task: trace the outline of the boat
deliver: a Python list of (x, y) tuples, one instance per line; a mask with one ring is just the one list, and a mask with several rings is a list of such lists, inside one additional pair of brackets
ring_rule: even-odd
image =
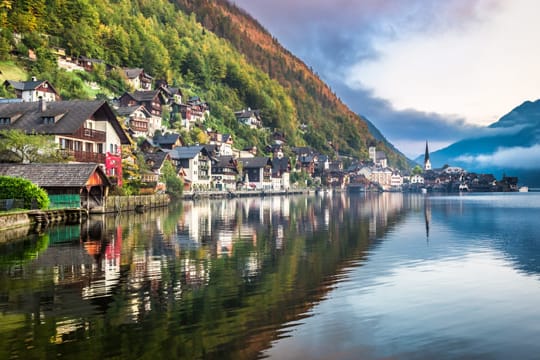
[(523, 186), (519, 187), (518, 191), (521, 192), (528, 192), (529, 190), (530, 189), (526, 186)]

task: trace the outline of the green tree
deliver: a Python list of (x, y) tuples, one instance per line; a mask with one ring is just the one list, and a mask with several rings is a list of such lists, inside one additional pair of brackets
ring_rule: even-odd
[(175, 166), (170, 160), (166, 160), (163, 165), (162, 170), (161, 178), (160, 180), (166, 184), (167, 193), (174, 197), (180, 197), (183, 192), (183, 184), (182, 180), (178, 177)]
[(17, 178), (6, 176), (0, 176), (0, 199), (23, 199), (25, 208), (28, 209), (32, 208), (34, 201), (39, 208), (42, 209), (47, 208), (50, 202), (48, 195), (45, 190), (36, 185), (30, 181), (22, 178)]
[(63, 162), (67, 160), (58, 150), (58, 147), (52, 136), (33, 134), (26, 134), (19, 130), (12, 129), (0, 131), (0, 159), (7, 162), (24, 163), (34, 163), (39, 162), (44, 163), (49, 162)]

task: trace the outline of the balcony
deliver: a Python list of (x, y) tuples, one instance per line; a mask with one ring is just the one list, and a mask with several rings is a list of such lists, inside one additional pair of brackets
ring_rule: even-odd
[(73, 136), (81, 139), (90, 140), (96, 142), (105, 142), (106, 140), (106, 132), (98, 130), (87, 128), (79, 128), (73, 135)]
[(90, 152), (83, 151), (79, 151), (63, 149), (64, 150), (60, 150), (63, 157), (65, 158), (72, 157), (75, 161), (79, 162), (92, 163), (96, 163), (105, 164), (105, 160), (106, 156), (105, 154)]

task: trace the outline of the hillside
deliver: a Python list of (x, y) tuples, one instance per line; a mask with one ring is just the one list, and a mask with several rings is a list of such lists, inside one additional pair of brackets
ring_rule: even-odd
[[(445, 148), (430, 154), (430, 158), (434, 167), (441, 167), (445, 164), (462, 167), (470, 171), (488, 173), (493, 173), (498, 179), (504, 173), (510, 176), (518, 176), (521, 184), (536, 187), (540, 187), (540, 165), (537, 160), (540, 153), (540, 100), (533, 102), (527, 101), (515, 108), (485, 129), (479, 136), (459, 141)], [(424, 160), (418, 157), (417, 162)]]
[[(211, 105), (212, 120), (206, 126), (235, 135), (238, 146), (253, 144), (262, 149), (270, 142), (267, 134), (240, 128), (234, 119), (234, 112), (248, 107), (262, 110), (264, 126), (283, 131), (290, 145), (309, 145), (330, 156), (336, 152), (367, 159), (367, 146), (377, 143), (378, 149), (386, 151), (392, 165), (407, 168), (406, 158), (372, 135), (366, 122), (348, 109), (318, 77), (301, 61), (283, 47), (251, 17), (226, 1), (177, 1), (173, 3), (163, 0), (148, 1), (122, 0), (72, 1), (44, 0), (28, 1), (18, 0), (0, 9), (0, 60), (18, 60), (32, 76), (50, 79), (65, 98), (92, 98), (98, 96), (115, 97), (127, 89), (119, 72), (87, 74), (68, 74), (56, 69), (55, 54), (56, 49), (65, 49), (66, 54), (73, 57), (82, 56), (103, 60), (109, 67), (141, 67), (155, 78), (165, 80), (171, 85), (180, 87), (188, 95), (199, 95)], [(100, 91), (89, 91), (86, 83), (94, 82), (102, 86)], [(29, 50), (36, 54), (37, 61), (20, 60), (28, 56)], [(300, 124), (307, 124), (307, 131), (300, 131)]]

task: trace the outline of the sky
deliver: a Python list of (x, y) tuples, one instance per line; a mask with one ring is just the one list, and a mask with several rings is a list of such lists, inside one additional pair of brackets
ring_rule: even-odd
[(432, 151), (477, 133), (480, 129), (492, 123), (525, 101), (540, 99), (540, 48), (537, 44), (537, 36), (540, 32), (540, 1), (533, 0), (251, 0), (230, 0), (252, 15), (285, 47), (301, 59), (317, 73), (353, 111), (369, 119), (391, 143), (411, 159), (423, 153), (427, 140)]

